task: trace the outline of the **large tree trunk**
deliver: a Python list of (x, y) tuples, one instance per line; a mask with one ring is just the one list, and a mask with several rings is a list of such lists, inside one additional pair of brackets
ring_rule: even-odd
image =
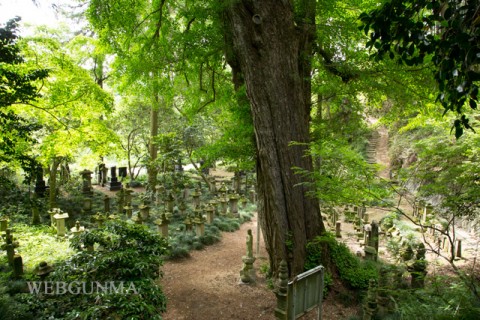
[(307, 242), (324, 231), (317, 199), (307, 197), (308, 188), (302, 184), (302, 177), (294, 173), (293, 168), (298, 167), (312, 171), (312, 159), (305, 155), (306, 145), (291, 146), (290, 142), (309, 143), (310, 80), (311, 28), (295, 27), (293, 11), (290, 1), (274, 0), (253, 1), (241, 0), (228, 6), (225, 13), (227, 52), (227, 59), (234, 72), (234, 83), (244, 79), (251, 106), (257, 147), (257, 189), (259, 196), (258, 210), (259, 217), (271, 263), (272, 270), (276, 275), (282, 258), (288, 262), (291, 275), (297, 274), (303, 271), (306, 254), (305, 246)]
[(158, 127), (159, 105), (159, 100), (158, 95), (159, 94), (155, 93), (154, 101), (155, 101), (151, 109), (150, 130), (149, 153), (149, 161), (147, 167), (148, 184), (148, 188), (152, 193), (155, 192), (155, 189), (157, 182), (158, 167), (156, 162), (158, 153), (157, 146), (154, 142), (154, 138), (158, 135)]

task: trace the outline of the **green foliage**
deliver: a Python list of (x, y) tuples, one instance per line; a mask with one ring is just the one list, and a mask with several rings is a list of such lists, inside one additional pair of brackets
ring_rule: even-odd
[(305, 267), (306, 270), (311, 269), (320, 264), (328, 267), (329, 263), (326, 259), (331, 259), (336, 269), (341, 280), (347, 284), (352, 288), (357, 289), (367, 289), (368, 287), (369, 279), (378, 279), (378, 271), (375, 264), (372, 262), (367, 261), (363, 262), (353, 255), (348, 248), (342, 243), (337, 242), (332, 235), (325, 235), (327, 236), (318, 237), (309, 243), (307, 245), (307, 257)]
[(55, 270), (49, 277), (48, 281), (65, 281), (70, 283), (75, 281), (91, 283), (97, 281), (102, 283), (106, 281), (117, 281), (131, 282), (135, 287), (136, 295), (132, 290), (120, 294), (104, 292), (93, 295), (80, 294), (76, 295), (65, 294), (52, 299), (46, 299), (41, 296), (33, 296), (29, 294), (18, 294), (15, 298), (29, 306), (31, 314), (38, 319), (46, 319), (50, 317), (66, 319), (88, 318), (116, 318), (129, 319), (146, 317), (150, 319), (161, 319), (160, 313), (165, 311), (166, 301), (161, 289), (155, 282), (159, 275), (159, 268), (162, 262), (161, 256), (166, 253), (166, 242), (143, 226), (120, 221), (110, 221), (102, 228), (91, 230), (72, 240), (72, 246), (78, 249), (84, 246), (96, 244), (96, 252), (81, 250), (70, 258), (56, 265)]
[(29, 103), (38, 99), (40, 96), (37, 82), (45, 79), (48, 75), (48, 70), (39, 68), (35, 69), (26, 67), (24, 57), (21, 55), (18, 43), (17, 29), (20, 18), (18, 17), (7, 22), (4, 26), (0, 26), (0, 164), (4, 162), (18, 162), (27, 173), (27, 181), (31, 177), (36, 166), (36, 162), (32, 156), (29, 146), (35, 142), (32, 134), (41, 128), (36, 121), (27, 119), (21, 116), (10, 108), (12, 105), (22, 103)]
[(434, 277), (432, 285), (420, 290), (405, 290), (397, 289), (389, 292), (396, 304), (396, 312), (381, 319), (392, 320), (422, 319), (443, 320), (449, 319), (456, 320), (472, 320), (477, 319), (480, 312), (480, 305), (478, 301), (473, 298), (468, 289), (463, 283), (454, 281), (450, 278), (438, 277)]
[(465, 106), (475, 110), (477, 109), (480, 74), (477, 68), (479, 51), (478, 42), (480, 32), (477, 14), (478, 6), (477, 2), (465, 2), (454, 0), (439, 2), (434, 2), (426, 0), (412, 0), (408, 1), (392, 0), (367, 13), (363, 13), (360, 18), (363, 23), (361, 27), (370, 39), (366, 47), (377, 49), (375, 55), (378, 60), (387, 56), (409, 66), (417, 65), (431, 61), (434, 66), (434, 76), (440, 92), (437, 97), (446, 112), (450, 110), (462, 115), (456, 119), (453, 126), (457, 138), (463, 134), (463, 128), (472, 128), (467, 117), (462, 113)]
[(45, 261), (52, 265), (67, 259), (75, 253), (73, 249), (69, 247), (69, 241), (61, 240), (56, 237), (56, 232), (52, 227), (43, 225), (39, 226), (32, 226), (21, 224), (15, 224), (13, 228), (12, 227), (14, 236), (19, 242), (18, 252), (22, 257), (25, 272), (33, 272), (34, 268), (37, 267), (40, 262)]

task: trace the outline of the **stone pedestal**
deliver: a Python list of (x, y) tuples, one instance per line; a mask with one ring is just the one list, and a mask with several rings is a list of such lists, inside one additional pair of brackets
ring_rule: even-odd
[(336, 221), (336, 236), (337, 238), (341, 238), (342, 237), (341, 232), (341, 223), (340, 221)]
[(118, 179), (116, 175), (116, 168), (115, 166), (110, 168), (110, 180), (106, 185), (107, 188), (111, 191), (119, 190), (122, 189), (122, 184)]
[(104, 211), (105, 213), (109, 213), (110, 211), (110, 199), (107, 194), (106, 196), (105, 194), (103, 201), (104, 199)]
[(0, 220), (0, 232), (3, 232), (7, 230), (8, 226), (8, 218), (4, 217), (3, 216)]

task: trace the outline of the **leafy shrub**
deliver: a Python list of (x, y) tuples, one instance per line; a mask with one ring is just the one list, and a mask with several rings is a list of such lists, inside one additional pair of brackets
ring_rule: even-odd
[[(327, 267), (330, 263), (326, 260), (327, 256), (332, 261), (335, 266), (340, 278), (351, 287), (355, 289), (368, 289), (368, 284), (370, 279), (378, 279), (378, 272), (374, 262), (368, 261), (362, 261), (352, 254), (348, 248), (342, 243), (337, 242), (332, 235), (328, 235), (324, 236), (318, 237), (311, 242), (307, 244), (307, 257), (305, 267), (306, 270), (311, 269), (318, 265), (322, 264)], [(328, 252), (324, 252), (326, 248)]]
[[(94, 294), (70, 294), (56, 295), (54, 299), (42, 295), (18, 294), (16, 299), (29, 306), (29, 312), (37, 319), (131, 319), (135, 318), (162, 319), (160, 314), (166, 310), (166, 300), (160, 288), (154, 281), (160, 276), (160, 267), (162, 263), (162, 257), (167, 251), (167, 245), (165, 240), (149, 230), (144, 226), (118, 220), (107, 222), (104, 227), (88, 231), (72, 240), (72, 246), (79, 251), (70, 258), (56, 265), (53, 273), (49, 276), (48, 281), (76, 282), (83, 283), (128, 282), (134, 286), (134, 291), (127, 291), (120, 294), (113, 292), (98, 292)], [(81, 249), (95, 244), (96, 250), (92, 252)]]

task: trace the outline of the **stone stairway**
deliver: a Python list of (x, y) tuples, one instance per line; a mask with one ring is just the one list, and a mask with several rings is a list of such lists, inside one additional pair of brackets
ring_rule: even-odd
[(375, 164), (377, 161), (377, 148), (380, 137), (380, 135), (378, 131), (374, 131), (369, 139), (368, 144), (366, 149), (367, 161), (370, 164)]

